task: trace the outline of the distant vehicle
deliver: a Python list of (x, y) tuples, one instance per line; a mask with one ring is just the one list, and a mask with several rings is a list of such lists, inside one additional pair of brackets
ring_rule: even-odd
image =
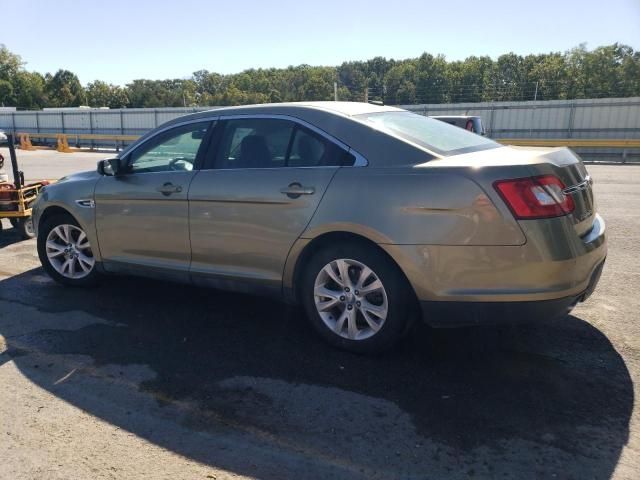
[[(561, 316), (590, 295), (598, 281), (606, 254), (605, 223), (596, 211), (590, 177), (579, 157), (568, 149), (514, 149), (436, 120), (393, 107), (347, 102), (312, 102), (224, 108), (179, 117), (148, 133), (116, 157), (100, 161), (97, 171), (72, 174), (45, 188), (32, 209), (40, 261), (51, 278), (70, 286), (90, 286), (105, 272), (157, 277), (241, 292), (262, 293), (301, 303), (315, 328), (332, 345), (358, 352), (375, 352), (390, 347), (409, 331), (413, 319), (421, 315), (429, 325), (445, 327), (505, 320), (534, 321)], [(220, 297), (220, 301), (239, 302), (238, 297)]]
[(477, 116), (432, 116), (429, 118), (433, 118), (458, 127), (463, 128), (474, 133), (481, 135), (486, 135), (482, 121), (481, 117)]

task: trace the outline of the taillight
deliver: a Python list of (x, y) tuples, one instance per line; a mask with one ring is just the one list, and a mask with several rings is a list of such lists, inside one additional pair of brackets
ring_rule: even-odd
[(575, 205), (571, 197), (563, 193), (565, 186), (560, 179), (552, 175), (532, 177), (497, 181), (493, 185), (517, 219), (531, 219), (556, 217), (569, 214), (574, 210)]

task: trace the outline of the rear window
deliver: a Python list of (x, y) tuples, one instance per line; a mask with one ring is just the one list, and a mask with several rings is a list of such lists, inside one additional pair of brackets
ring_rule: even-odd
[(496, 142), (444, 122), (409, 112), (394, 112), (375, 113), (356, 115), (355, 118), (379, 130), (395, 136), (424, 148), (439, 155), (448, 156), (501, 147), (501, 145)]

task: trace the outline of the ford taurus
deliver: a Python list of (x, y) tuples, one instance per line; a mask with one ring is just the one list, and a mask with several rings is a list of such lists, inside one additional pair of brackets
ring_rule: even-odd
[(343, 102), (312, 102), (224, 108), (180, 117), (149, 132), (116, 157), (99, 162), (97, 171), (74, 174), (46, 187), (33, 208), (38, 250), (43, 267), (56, 281), (71, 286), (94, 286), (105, 274), (127, 274), (162, 278), (239, 292), (270, 295), (301, 304), (315, 329), (332, 345), (358, 352), (378, 352), (395, 344), (408, 330), (415, 318), (440, 327), (507, 321), (534, 321), (563, 315), (595, 289), (606, 255), (605, 223), (596, 211), (590, 176), (579, 158), (567, 148), (541, 149), (508, 147), (445, 123), (392, 107)]

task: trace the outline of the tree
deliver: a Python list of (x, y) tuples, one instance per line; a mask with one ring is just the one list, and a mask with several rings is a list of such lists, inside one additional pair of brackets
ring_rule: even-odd
[(86, 95), (89, 106), (94, 107), (125, 108), (129, 102), (126, 91), (120, 87), (97, 80), (92, 83), (89, 83), (86, 88)]
[(4, 106), (7, 104), (11, 103), (14, 97), (14, 93), (12, 84), (6, 80), (0, 80), (0, 105)]
[(47, 105), (47, 99), (45, 93), (45, 81), (43, 76), (36, 72), (29, 72), (22, 70), (17, 73), (13, 79), (14, 95), (14, 105), (24, 109), (38, 109)]
[(49, 73), (45, 77), (45, 91), (50, 105), (56, 107), (72, 107), (79, 106), (86, 103), (85, 92), (77, 76), (70, 71), (60, 69), (52, 77)]
[(210, 105), (236, 105), (254, 103), (314, 100), (331, 100), (334, 96), (334, 82), (338, 83), (339, 100), (363, 101), (367, 91), (370, 100), (381, 100), (393, 104), (493, 101), (500, 100), (531, 100), (536, 96), (542, 100), (583, 98), (608, 96), (619, 97), (640, 95), (640, 53), (629, 46), (616, 43), (588, 50), (584, 44), (568, 51), (521, 56), (511, 52), (496, 58), (471, 56), (461, 61), (447, 61), (444, 56), (425, 53), (418, 58), (397, 60), (375, 57), (366, 61), (348, 61), (336, 67), (301, 65), (277, 69), (250, 69), (234, 74), (224, 75), (206, 70), (197, 70), (190, 78), (155, 80), (137, 79), (123, 87), (96, 80), (83, 88), (75, 74), (67, 70), (60, 70), (53, 75), (27, 71), (21, 58), (0, 44), (0, 102), (7, 105), (33, 109), (49, 106), (76, 106), (84, 104), (114, 108), (131, 107), (168, 107)]
[(0, 44), (0, 80), (10, 81), (23, 67), (24, 63), (19, 55), (14, 54), (8, 50), (4, 44)]

